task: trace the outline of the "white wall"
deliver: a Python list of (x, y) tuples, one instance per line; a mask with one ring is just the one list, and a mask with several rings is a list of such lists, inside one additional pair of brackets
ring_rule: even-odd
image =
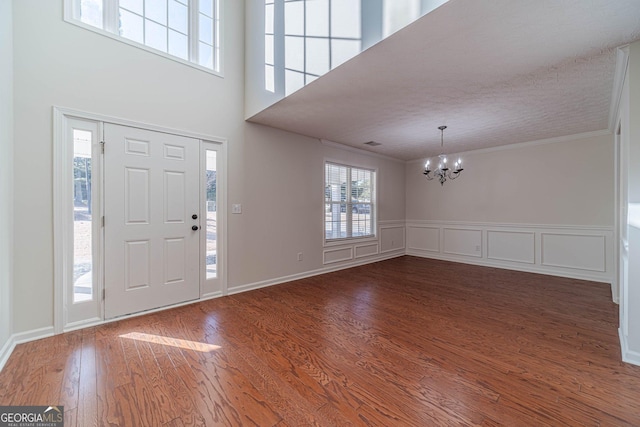
[[(231, 234), (230, 247), (229, 270), (235, 273), (229, 285), (230, 289), (246, 284), (323, 268), (323, 243), (324, 159), (333, 160), (378, 170), (379, 217), (381, 221), (404, 220), (404, 191), (397, 191), (404, 188), (404, 163), (368, 155), (363, 152), (351, 152), (322, 143), (316, 139), (309, 138), (260, 125), (248, 123), (245, 130), (244, 150), (246, 154), (236, 166), (245, 172), (238, 178), (243, 181), (243, 195), (231, 194), (229, 204), (242, 203), (242, 215), (231, 215), (237, 230)], [(303, 252), (303, 261), (297, 262), (298, 252)]]
[[(11, 321), (12, 258), (12, 231), (13, 165), (13, 73), (12, 0), (0, 0), (0, 56), (2, 60), (0, 64), (0, 350), (6, 344), (12, 332)], [(0, 351), (0, 360), (2, 355)]]
[[(14, 3), (15, 93), (15, 193), (15, 275), (14, 316), (15, 332), (32, 331), (53, 326), (52, 171), (52, 105), (65, 107), (226, 138), (228, 142), (228, 207), (236, 203), (243, 204), (242, 215), (228, 214), (228, 288), (233, 292), (297, 275), (310, 274), (324, 268), (322, 253), (322, 230), (323, 164), (325, 157), (377, 167), (380, 175), (380, 217), (387, 220), (404, 220), (404, 164), (327, 146), (313, 139), (244, 122), (244, 1), (225, 0), (225, 78), (217, 77), (94, 33), (65, 22), (62, 18), (62, 1), (22, 0)], [(304, 261), (297, 262), (297, 252), (304, 252)]]
[(515, 145), (498, 149), (463, 153), (464, 172), (454, 181), (446, 181), (443, 187), (436, 181), (427, 181), (422, 174), (424, 161), (408, 163), (406, 170), (407, 230), (407, 252), (414, 255), (593, 280), (615, 284), (614, 245), (614, 136), (603, 132), (569, 140)]
[(25, 0), (14, 3), (15, 103), (15, 226), (15, 260), (14, 323), (16, 332), (45, 328), (53, 324), (52, 187), (52, 106), (60, 106), (228, 138), (232, 157), (238, 154), (235, 148), (242, 137), (242, 109), (243, 63), (241, 54), (243, 46), (243, 2), (227, 1), (225, 11), (229, 24), (225, 26), (226, 36), (225, 78), (220, 78), (122, 43), (64, 22), (62, 1)]
[[(627, 289), (627, 295), (623, 297), (624, 310), (628, 319), (628, 325), (622, 325), (623, 355), (626, 359), (640, 365), (640, 216), (640, 212), (636, 209), (629, 209), (630, 216), (634, 213), (634, 221), (629, 233), (628, 265), (629, 265)], [(640, 201), (640, 66), (640, 42), (636, 42), (630, 45), (629, 56), (629, 65), (627, 77), (628, 89), (628, 110), (625, 115), (629, 118), (627, 128), (622, 130), (628, 132), (629, 149), (628, 180), (629, 202), (637, 205)]]
[(629, 66), (628, 70), (629, 96), (629, 134), (630, 138), (629, 165), (629, 203), (640, 203), (640, 42), (635, 42), (629, 46)]
[[(265, 14), (264, 1), (258, 0), (246, 0), (246, 24), (245, 63), (246, 67), (245, 74), (246, 78), (245, 105), (245, 117), (249, 118), (280, 100), (284, 97), (284, 78), (276, 72), (276, 92), (270, 92), (265, 89), (265, 41), (264, 36)], [(283, 41), (278, 41), (282, 46), (276, 50), (276, 63), (283, 64), (282, 52), (284, 45)], [(281, 16), (276, 15), (275, 19), (281, 20)], [(277, 67), (282, 70), (282, 64)]]
[(614, 150), (613, 135), (603, 135), (555, 143), (507, 147), (501, 150), (472, 152), (462, 154), (465, 170), (457, 180), (446, 182), (442, 187), (435, 181), (427, 181), (422, 174), (424, 161), (412, 163), (407, 166), (407, 220), (433, 220), (466, 221), (501, 223), (571, 225), (592, 226), (612, 226), (614, 221), (614, 172)]

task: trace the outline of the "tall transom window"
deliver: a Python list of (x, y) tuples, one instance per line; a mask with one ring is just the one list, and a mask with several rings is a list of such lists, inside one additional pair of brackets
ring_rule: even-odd
[(287, 95), (307, 84), (359, 53), (361, 45), (360, 20), (360, 0), (285, 0), (284, 9), (285, 75), (285, 91)]
[(217, 73), (221, 72), (220, 0), (65, 0), (65, 20), (119, 39), (167, 57)]
[(265, 90), (272, 92), (280, 92), (288, 95), (296, 91), (359, 53), (362, 45), (361, 16), (361, 0), (264, 0), (265, 14)]

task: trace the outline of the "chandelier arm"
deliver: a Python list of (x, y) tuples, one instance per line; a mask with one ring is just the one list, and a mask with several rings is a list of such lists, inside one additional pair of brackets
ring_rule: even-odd
[(460, 176), (460, 172), (461, 173), (463, 169), (459, 169), (452, 172), (450, 170), (448, 176), (451, 180), (455, 179)]

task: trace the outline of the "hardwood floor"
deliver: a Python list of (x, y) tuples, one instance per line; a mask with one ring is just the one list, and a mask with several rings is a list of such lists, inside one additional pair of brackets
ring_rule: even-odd
[(67, 426), (157, 426), (224, 425), (293, 426), (316, 425), (442, 426), (446, 425), (515, 426), (640, 426), (640, 367), (621, 363), (618, 336), (618, 307), (611, 302), (609, 285), (410, 257), (404, 257), (134, 318), (19, 345), (0, 374), (0, 405), (64, 405)]

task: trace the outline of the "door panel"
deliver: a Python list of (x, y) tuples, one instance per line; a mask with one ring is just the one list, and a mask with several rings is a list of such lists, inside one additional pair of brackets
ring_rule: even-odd
[(145, 169), (130, 168), (125, 166), (124, 170), (125, 174), (124, 193), (125, 191), (125, 208), (126, 216), (125, 221), (127, 225), (136, 224), (149, 224), (150, 218), (150, 208), (149, 203), (150, 199), (149, 192), (149, 170)]
[(105, 140), (105, 317), (110, 318), (196, 299), (200, 296), (199, 273), (199, 219), (193, 219), (192, 215), (199, 213), (199, 141), (191, 138), (106, 123), (104, 130)]
[(185, 187), (185, 172), (166, 171), (164, 172), (165, 184), (164, 188), (165, 212), (165, 223), (184, 223), (185, 201), (183, 194)]
[(150, 273), (151, 269), (150, 258), (150, 243), (148, 239), (144, 241), (125, 241), (124, 265), (125, 269), (125, 280), (124, 287), (126, 291), (149, 286), (151, 276)]

